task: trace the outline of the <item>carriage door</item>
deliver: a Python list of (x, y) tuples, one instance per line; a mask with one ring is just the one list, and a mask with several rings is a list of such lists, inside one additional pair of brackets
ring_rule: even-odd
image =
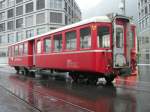
[(114, 36), (113, 41), (114, 45), (113, 50), (113, 64), (114, 68), (120, 68), (124, 66), (125, 65), (126, 65), (125, 53), (123, 52), (125, 51), (124, 48), (124, 38), (125, 40), (124, 35), (124, 31), (125, 33), (124, 26), (122, 25), (116, 25), (115, 23), (114, 28)]

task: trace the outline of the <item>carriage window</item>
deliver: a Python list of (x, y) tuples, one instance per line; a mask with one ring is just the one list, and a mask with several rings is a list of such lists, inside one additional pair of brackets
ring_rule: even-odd
[(55, 35), (54, 38), (54, 51), (56, 52), (60, 52), (62, 49), (62, 35)]
[(51, 48), (51, 39), (47, 38), (48, 39), (44, 39), (44, 51), (45, 53), (49, 53)]
[(66, 33), (66, 49), (71, 50), (77, 49), (76, 48), (76, 33), (77, 32), (74, 31)]
[(123, 28), (119, 27), (117, 28), (116, 29), (116, 47), (119, 48), (123, 48)]
[(8, 49), (8, 56), (11, 57), (11, 54), (12, 50), (11, 52), (12, 48), (10, 46)]
[(80, 32), (80, 48), (90, 48), (91, 46), (91, 29), (89, 28), (83, 28), (85, 29), (81, 29)]
[(101, 27), (98, 27), (97, 38), (97, 43), (99, 48), (109, 48), (110, 46), (110, 33), (109, 29), (110, 31), (109, 27), (105, 26)]
[(24, 54), (28, 54), (28, 43), (25, 43), (24, 46)]
[(18, 56), (18, 46), (15, 46), (15, 56)]
[(12, 46), (11, 49), (11, 56), (14, 57), (14, 46)]
[(37, 53), (41, 53), (41, 41), (37, 41)]
[(129, 31), (129, 35), (128, 33), (129, 37), (130, 43), (130, 48), (134, 48), (134, 31), (130, 30), (132, 31)]
[(22, 44), (20, 45), (19, 46), (19, 53), (21, 57), (23, 54), (23, 44)]

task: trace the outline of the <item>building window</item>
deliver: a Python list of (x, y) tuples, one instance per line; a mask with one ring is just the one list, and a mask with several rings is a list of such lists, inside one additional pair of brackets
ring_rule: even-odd
[(4, 20), (5, 18), (5, 12), (1, 12), (0, 15), (0, 21)]
[(14, 22), (13, 21), (9, 21), (7, 24), (7, 29), (9, 30), (13, 30), (14, 28)]
[(32, 12), (33, 10), (33, 2), (26, 4), (26, 13)]
[(37, 53), (41, 53), (41, 41), (39, 41), (41, 40), (37, 41)]
[(23, 2), (23, 0), (16, 0), (16, 4), (17, 4), (21, 2)]
[(5, 31), (5, 23), (1, 23), (3, 24), (0, 24), (0, 32)]
[(7, 39), (4, 35), (0, 35), (0, 43), (2, 44), (6, 44), (7, 43)]
[(17, 19), (16, 22), (16, 28), (20, 28), (23, 27), (23, 18), (19, 18), (21, 19)]
[(91, 28), (83, 28), (85, 29), (81, 29), (80, 32), (80, 48), (90, 48), (91, 46)]
[(37, 35), (38, 35), (42, 34), (46, 32), (45, 29), (46, 28), (38, 28), (37, 31)]
[(62, 23), (63, 21), (63, 17), (62, 13), (54, 12), (50, 12), (50, 22), (53, 23)]
[[(147, 62), (150, 58), (150, 53), (149, 49), (146, 49), (145, 52), (145, 56)], [(149, 63), (149, 62), (148, 61), (148, 63)]]
[(51, 49), (51, 39), (50, 38), (46, 38), (45, 40), (44, 38), (44, 51), (45, 53), (49, 53)]
[(14, 9), (10, 9), (9, 11), (8, 9), (7, 16), (9, 18), (14, 17)]
[(8, 56), (7, 53), (7, 49), (5, 48), (1, 49), (0, 50), (0, 57), (7, 57)]
[(23, 15), (23, 6), (20, 6), (16, 8), (16, 16)]
[(37, 0), (36, 3), (36, 9), (39, 10), (45, 8), (45, 0)]
[(45, 13), (39, 13), (41, 14), (37, 14), (36, 17), (36, 24), (41, 24), (45, 23)]
[(63, 4), (64, 0), (50, 0), (50, 8), (57, 9), (62, 9), (63, 8)]
[(54, 38), (54, 52), (60, 52), (62, 49), (62, 35), (55, 35)]
[(16, 35), (16, 40), (17, 42), (23, 40), (23, 33), (21, 32), (17, 32)]
[(6, 8), (5, 7), (5, 0), (1, 0), (0, 3), (0, 9)]
[(148, 9), (146, 5), (145, 10), (145, 14), (149, 13), (148, 12)]
[(12, 33), (13, 34), (8, 34), (8, 43), (13, 43), (14, 41), (14, 34)]
[(34, 30), (33, 29), (31, 30), (27, 30), (26, 33), (26, 38), (29, 38), (34, 36)]
[[(106, 48), (110, 47), (110, 36), (109, 27), (103, 26), (105, 27), (98, 27), (98, 30), (97, 35), (98, 33), (97, 37), (98, 41), (97, 39), (98, 45), (98, 47), (101, 48)], [(116, 45), (118, 48), (123, 47), (123, 39), (122, 41), (123, 37), (122, 38), (123, 34), (123, 30), (120, 28), (118, 28), (116, 34), (117, 35), (116, 38), (117, 42), (115, 43), (118, 45)]]
[(14, 6), (14, 2), (15, 4), (14, 0), (8, 0), (8, 7)]
[(55, 27), (50, 27), (50, 30), (54, 30), (58, 28)]
[(27, 18), (26, 16), (25, 23), (26, 27), (34, 26), (33, 25), (33, 16), (28, 16)]
[(71, 50), (77, 49), (76, 48), (76, 42), (77, 44), (76, 37), (76, 32), (74, 31), (70, 32), (67, 32), (66, 35), (66, 49)]
[(149, 41), (149, 37), (145, 37), (145, 43), (147, 43), (148, 45)]

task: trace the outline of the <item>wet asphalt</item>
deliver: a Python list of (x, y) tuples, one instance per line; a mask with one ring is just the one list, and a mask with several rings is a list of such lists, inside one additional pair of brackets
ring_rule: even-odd
[(137, 77), (135, 76), (127, 79), (119, 78), (112, 85), (108, 85), (101, 83), (97, 86), (91, 85), (87, 85), (82, 83), (76, 84), (72, 83), (64, 78), (63, 77), (51, 78), (46, 77), (42, 78), (35, 78), (31, 76), (25, 76), (14, 73), (16, 72), (12, 68), (8, 67), (0, 67), (0, 112), (35, 112), (39, 111), (44, 112), (150, 112), (150, 66), (139, 66), (139, 73)]

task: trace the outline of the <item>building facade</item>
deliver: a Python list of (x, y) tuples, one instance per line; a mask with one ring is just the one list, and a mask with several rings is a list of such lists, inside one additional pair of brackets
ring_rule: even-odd
[(139, 27), (139, 62), (143, 64), (150, 64), (150, 0), (138, 0), (138, 7), (139, 17), (138, 21)]
[(80, 9), (75, 1), (76, 0), (0, 0), (0, 63), (7, 63), (7, 45), (23, 40), (23, 39), (32, 37), (52, 30), (63, 26), (77, 22), (81, 20), (81, 13)]

